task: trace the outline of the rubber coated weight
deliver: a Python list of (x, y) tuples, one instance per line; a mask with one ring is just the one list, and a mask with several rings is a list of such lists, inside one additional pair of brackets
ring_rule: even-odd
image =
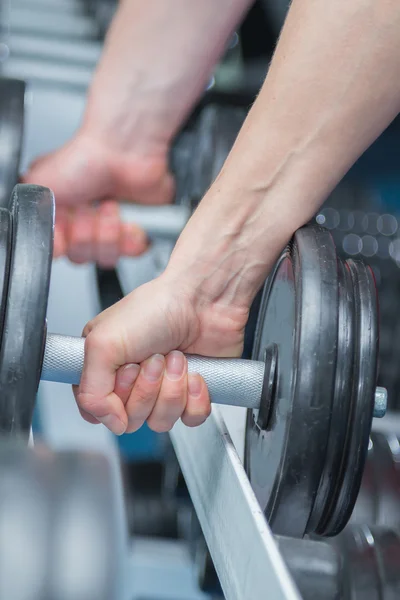
[(268, 281), (261, 305), (252, 358), (260, 361), (269, 347), (276, 346), (278, 355), (273, 394), (274, 401), (268, 421), (260, 427), (258, 422), (259, 414), (256, 410), (248, 415), (245, 455), (246, 468), (255, 493), (274, 531), (283, 535), (304, 536), (324, 467), (329, 430), (331, 399), (335, 382), (338, 312), (337, 264), (335, 247), (329, 233), (320, 228), (305, 228), (296, 233), (294, 240), (282, 255)]
[(268, 282), (263, 295), (253, 351), (253, 360), (259, 360), (274, 349), (275, 376), (271, 379), (267, 396), (261, 411), (249, 412), (246, 431), (245, 465), (257, 497), (274, 532), (284, 535), (299, 536), (314, 532), (325, 535), (334, 535), (342, 529), (350, 517), (358, 492), (367, 452), (372, 418), (376, 377), (378, 332), (376, 291), (371, 271), (361, 264), (339, 261), (331, 235), (325, 230), (309, 226), (299, 230), (282, 256)]
[(23, 137), (24, 113), (25, 83), (22, 81), (0, 77), (0, 207), (7, 207), (11, 193), (18, 180)]
[(121, 516), (114, 476), (109, 463), (104, 457), (92, 453), (76, 452), (53, 453), (42, 447), (31, 449), (2, 441), (0, 445), (0, 568), (2, 575), (0, 579), (0, 597), (16, 600), (83, 600), (87, 599), (106, 600), (119, 597), (120, 574), (124, 544), (120, 524)]
[(54, 221), (54, 201), (52, 193), (48, 189), (27, 185), (17, 185), (12, 194), (9, 207), (12, 224), (12, 234), (9, 246), (9, 275), (6, 301), (2, 305), (5, 313), (1, 341), (0, 366), (0, 433), (27, 438), (31, 427), (35, 398), (40, 376), (45, 337), (45, 326), (52, 256)]

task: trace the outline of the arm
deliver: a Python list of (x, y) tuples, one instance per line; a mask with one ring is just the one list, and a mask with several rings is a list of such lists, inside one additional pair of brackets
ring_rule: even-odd
[[(400, 4), (395, 0), (294, 0), (264, 85), (221, 172), (180, 237), (165, 273), (160, 278), (140, 288), (88, 325), (85, 366), (77, 398), (80, 408), (118, 432), (136, 430), (145, 420), (157, 431), (168, 430), (179, 417), (188, 425), (200, 424), (210, 410), (205, 383), (188, 375), (183, 355), (175, 350), (214, 356), (240, 356), (250, 303), (282, 248), (296, 229), (309, 220), (327, 195), (357, 158), (398, 113), (400, 102)], [(149, 378), (149, 364), (158, 368), (157, 374)]]
[[(253, 0), (219, 0), (217, 8), (214, 0), (122, 0), (107, 37), (103, 55), (93, 80), (82, 125), (73, 139), (57, 152), (41, 159), (32, 165), (24, 181), (49, 186), (54, 191), (57, 202), (57, 222), (55, 242), (55, 256), (67, 253), (72, 261), (84, 262), (96, 259), (104, 266), (112, 266), (121, 254), (135, 255), (144, 251), (146, 247), (144, 235), (137, 228), (125, 227), (119, 222), (117, 206), (106, 206), (104, 210), (89, 206), (101, 200), (118, 198), (150, 204), (171, 201), (175, 186), (168, 170), (168, 153), (171, 140), (205, 88), (214, 66), (226, 47), (227, 41)], [(68, 205), (69, 215), (64, 214)]]
[(217, 7), (214, 0), (146, 0), (122, 0), (107, 37), (103, 56), (96, 73), (90, 92), (83, 128), (91, 129), (104, 139), (129, 152), (141, 141), (151, 141), (150, 153), (158, 144), (164, 149), (168, 145), (208, 83), (213, 68), (223, 53), (230, 36), (254, 0), (219, 0)]
[(309, 220), (331, 191), (360, 155), (388, 125), (400, 110), (400, 6), (396, 1), (372, 0), (338, 0), (326, 2), (315, 0), (294, 0), (290, 10), (266, 80), (223, 169), (181, 237), (171, 260), (170, 269), (191, 287), (205, 291), (210, 298), (222, 298), (228, 303), (248, 304), (263, 281), (276, 256), (294, 231)]

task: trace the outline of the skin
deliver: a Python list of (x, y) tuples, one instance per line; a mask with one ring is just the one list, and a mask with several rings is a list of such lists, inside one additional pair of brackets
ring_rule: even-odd
[[(400, 111), (400, 5), (394, 0), (337, 0), (329, 2), (314, 0), (294, 0), (292, 4), (264, 85), (221, 172), (178, 240), (166, 271), (157, 279), (137, 289), (86, 326), (86, 358), (81, 384), (75, 391), (79, 408), (87, 420), (103, 423), (117, 434), (134, 431), (146, 421), (155, 431), (167, 431), (179, 417), (188, 425), (199, 425), (211, 411), (204, 381), (197, 375), (188, 375), (183, 352), (215, 356), (239, 356), (243, 347), (244, 329), (251, 303), (281, 250), (296, 229), (308, 221), (349, 168)], [(174, 102), (163, 104), (174, 84), (188, 81), (187, 101), (179, 107), (182, 120), (204, 84), (195, 88), (191, 75), (207, 73), (196, 37), (196, 46), (193, 41), (175, 56), (174, 83), (165, 74), (152, 82), (161, 104), (174, 112)], [(150, 138), (170, 142), (157, 112), (138, 131), (150, 132)], [(218, 57), (216, 37), (221, 41), (222, 30), (207, 30), (208, 56)], [(151, 87), (146, 70), (145, 84), (132, 92), (135, 106), (142, 109), (141, 94)], [(90, 104), (92, 112), (91, 128), (100, 127), (96, 105), (92, 93)], [(143, 146), (154, 159), (156, 146), (147, 140)], [(176, 131), (179, 122), (170, 117), (170, 131)], [(234, 2), (228, 2), (224, 22), (233, 9)], [(123, 122), (121, 105), (116, 118), (114, 123)], [(241, 12), (237, 11), (229, 24), (233, 26)], [(164, 61), (173, 50), (169, 48), (159, 60)], [(183, 47), (175, 37), (171, 47)], [(165, 185), (168, 175), (165, 169), (161, 180)], [(191, 32), (192, 36), (199, 19), (197, 15)], [(194, 4), (182, 11), (194, 11)], [(130, 156), (128, 142), (124, 156)]]

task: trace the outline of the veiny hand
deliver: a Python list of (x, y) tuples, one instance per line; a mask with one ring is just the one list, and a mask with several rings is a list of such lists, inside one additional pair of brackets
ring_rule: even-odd
[(138, 288), (118, 303), (98, 316), (86, 326), (85, 363), (80, 386), (75, 389), (75, 396), (82, 416), (91, 423), (101, 422), (116, 434), (135, 432), (146, 420), (150, 428), (158, 432), (168, 431), (180, 417), (187, 426), (197, 426), (204, 422), (210, 412), (209, 396), (204, 380), (197, 374), (187, 374), (187, 362), (182, 352), (223, 357), (239, 357), (243, 348), (244, 330), (248, 315), (247, 310), (201, 299), (199, 292), (191, 295), (165, 272), (161, 277)]
[(120, 255), (135, 256), (144, 252), (148, 244), (144, 232), (137, 226), (120, 222), (117, 199), (148, 204), (159, 204), (171, 202), (174, 192), (174, 182), (167, 168), (166, 151), (149, 157), (144, 157), (110, 149), (101, 141), (87, 134), (80, 133), (70, 142), (59, 150), (41, 158), (32, 164), (23, 178), (23, 182), (47, 186), (53, 190), (56, 200), (56, 223), (54, 257), (67, 254), (71, 261), (78, 263), (94, 261), (105, 267), (114, 266)]

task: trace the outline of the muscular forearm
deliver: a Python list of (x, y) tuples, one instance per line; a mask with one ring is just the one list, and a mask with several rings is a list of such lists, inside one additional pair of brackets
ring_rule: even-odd
[(168, 144), (198, 97), (205, 88), (213, 67), (223, 52), (228, 39), (253, 0), (221, 0), (217, 3), (213, 0), (121, 0), (120, 6), (107, 37), (105, 50), (91, 88), (84, 127), (93, 129), (111, 143), (116, 142), (122, 149), (131, 150), (138, 140), (144, 152), (143, 143), (153, 143)]
[(354, 162), (398, 113), (400, 105), (400, 4), (395, 0), (294, 0), (266, 80), (222, 171), (182, 235), (171, 259), (169, 273), (182, 279), (203, 298), (216, 299), (220, 302), (248, 305), (268, 272), (275, 258), (296, 228), (308, 221), (326, 197)]

